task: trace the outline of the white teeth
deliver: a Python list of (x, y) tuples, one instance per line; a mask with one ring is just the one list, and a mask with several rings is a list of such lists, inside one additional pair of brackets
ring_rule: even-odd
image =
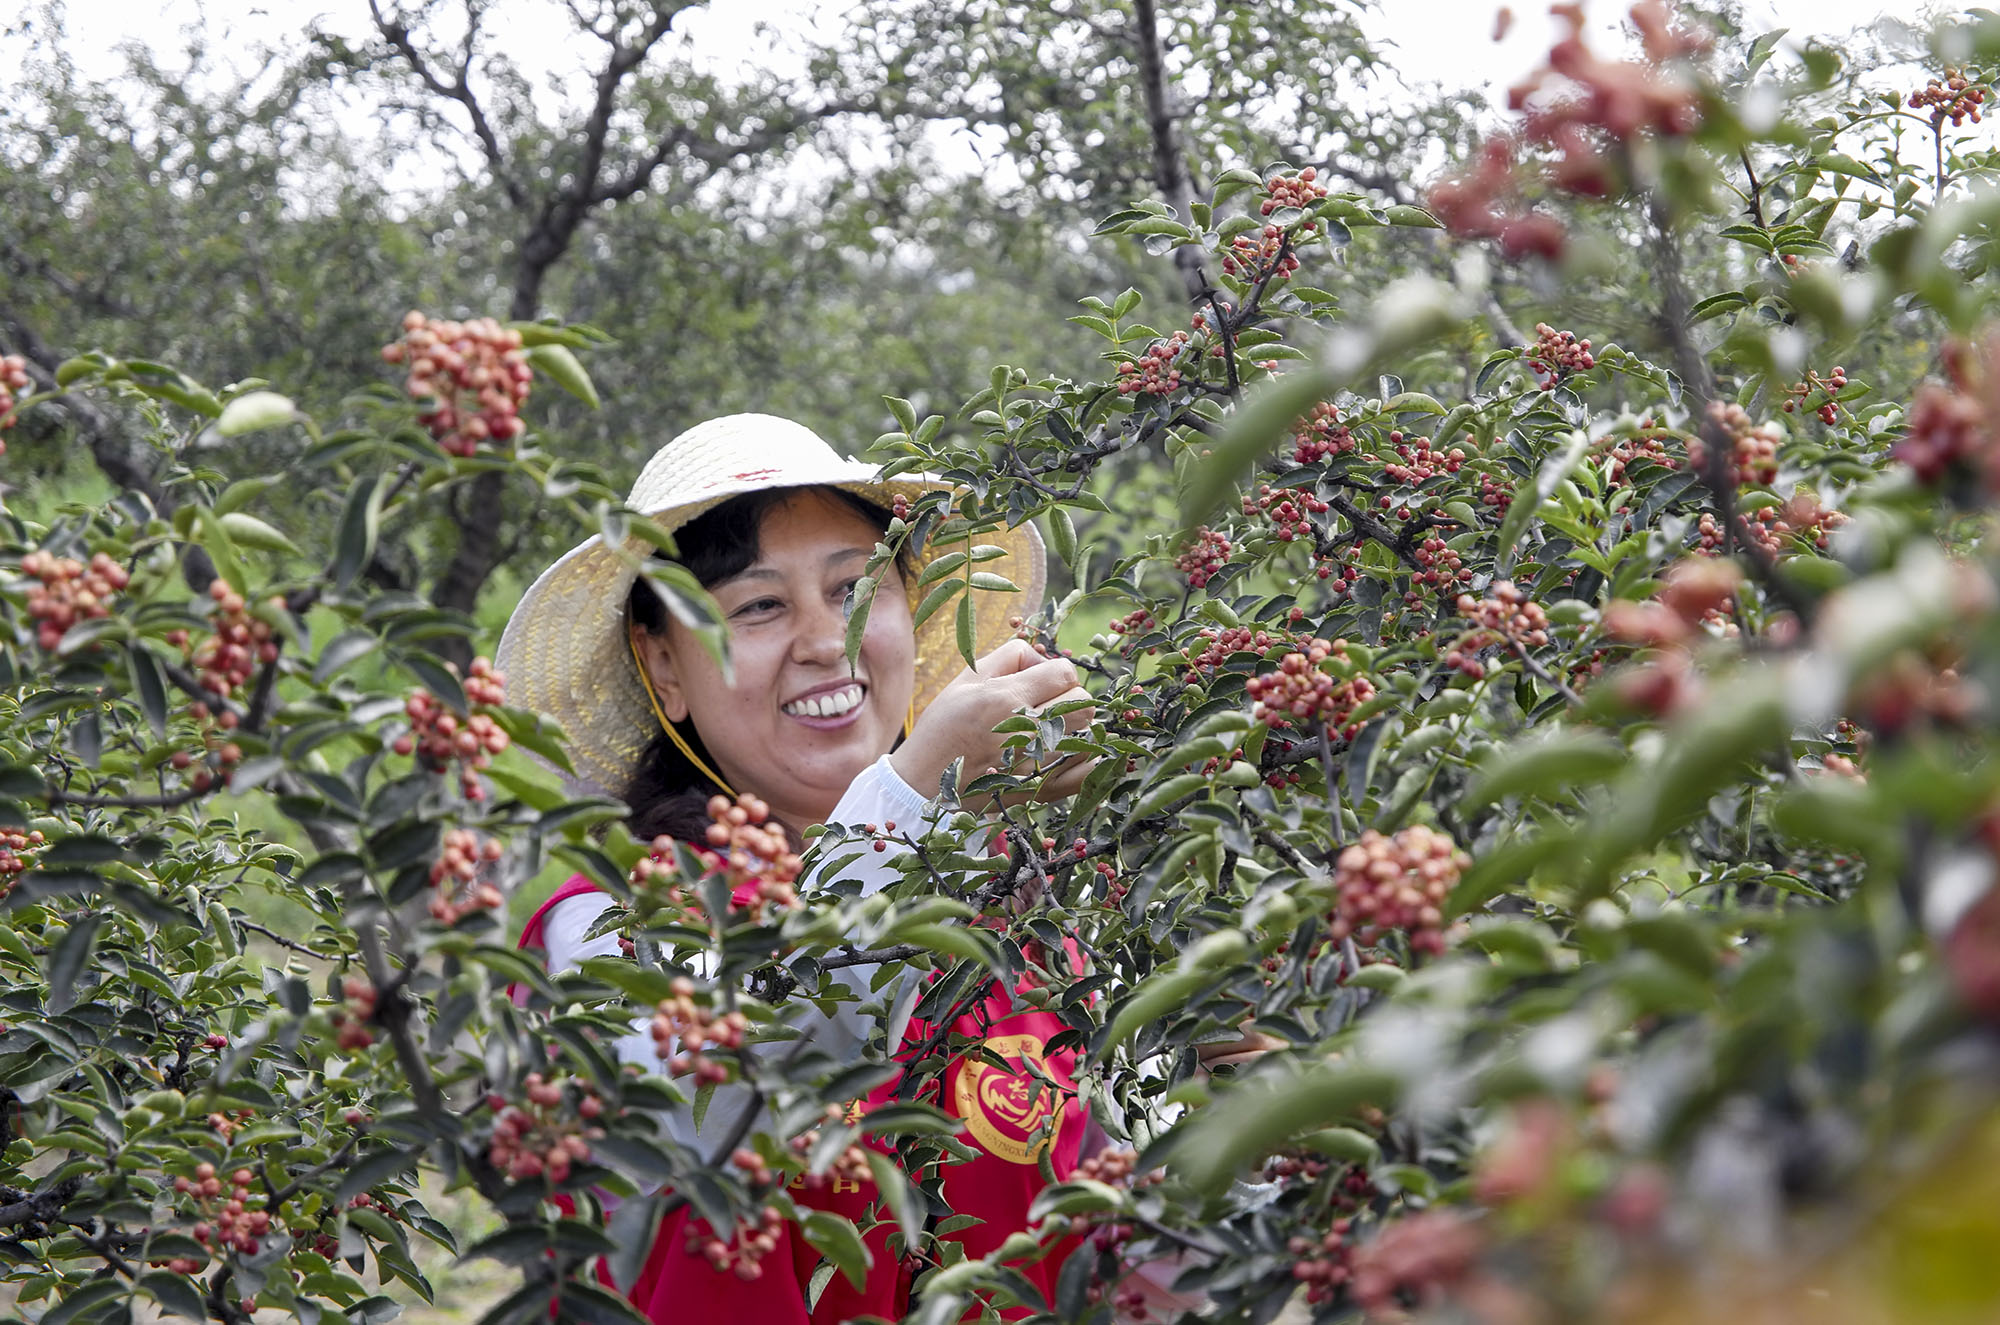
[(786, 713), (796, 716), (828, 717), (841, 715), (851, 710), (862, 700), (863, 692), (859, 685), (851, 685), (834, 692), (797, 701), (783, 707)]

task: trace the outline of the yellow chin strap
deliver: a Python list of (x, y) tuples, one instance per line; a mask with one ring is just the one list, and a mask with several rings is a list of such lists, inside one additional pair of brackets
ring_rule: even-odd
[(737, 794), (728, 783), (695, 753), (676, 725), (666, 718), (638, 648), (636, 634), (628, 630), (628, 641), (638, 674), (652, 710), (662, 729), (676, 749), (693, 766), (732, 799), (738, 799)]
[[(662, 730), (679, 753), (695, 768), (734, 800), (739, 797), (726, 781), (695, 753), (676, 725), (667, 719), (662, 709), (648, 670), (640, 653), (635, 632), (628, 630), (628, 642), (638, 675), (652, 711)], [(903, 733), (906, 738), (915, 724), (915, 700), (913, 692)]]

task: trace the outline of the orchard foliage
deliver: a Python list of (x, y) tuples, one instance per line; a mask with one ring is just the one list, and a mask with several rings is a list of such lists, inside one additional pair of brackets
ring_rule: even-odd
[[(1840, 79), (1838, 52), (1766, 38), (1733, 51), (1641, 4), (1642, 57), (1626, 62), (1566, 40), (1518, 99), (1518, 124), (1436, 185), (1430, 211), (1337, 191), (1307, 169), (1227, 170), (1186, 213), (1138, 201), (1100, 227), (1155, 254), (1194, 249), (1212, 282), (1190, 309), (1090, 298), (1073, 322), (1103, 339), (1102, 373), (1080, 382), (1000, 367), (954, 429), (898, 400), (877, 457), (963, 486), (897, 509), (874, 570), (910, 537), (956, 546), (913, 587), (920, 619), (952, 612), (969, 651), (972, 594), (1002, 592), (980, 531), (1038, 518), (1074, 587), (1019, 629), (1078, 660), (1096, 700), (1092, 725), (1071, 733), (1058, 710), (1010, 719), (1024, 762), (1005, 774), (947, 776), (930, 821), (824, 831), (794, 858), (753, 801), (714, 803), (706, 842), (633, 842), (615, 803), (566, 795), (561, 733), (506, 703), (505, 676), (435, 660), (475, 628), (364, 573), (384, 537), (483, 474), (503, 471), (609, 537), (650, 528), (534, 425), (543, 378), (589, 401), (589, 331), (412, 316), (328, 428), (255, 381), (215, 392), (158, 363), (96, 354), (64, 365), (60, 385), (148, 401), (180, 500), (169, 519), (135, 496), (5, 526), (0, 689), (1, 1255), (22, 1306), (59, 1325), (151, 1310), (233, 1324), (260, 1307), (371, 1322), (430, 1292), (410, 1248), (454, 1238), (415, 1195), (420, 1171), (473, 1191), (506, 1223), (462, 1252), (521, 1267), (489, 1321), (630, 1319), (588, 1266), (631, 1281), (663, 1210), (691, 1204), (713, 1262), (748, 1277), (787, 1220), (826, 1256), (808, 1291), (863, 1270), (875, 1221), (916, 1271), (915, 1321), (1023, 1307), (1063, 1321), (1164, 1314), (1133, 1270), (1207, 1296), (1215, 1319), (1268, 1321), (1292, 1298), (1324, 1320), (1438, 1307), (1489, 1320), (1882, 1306), (1976, 1319), (2000, 1294), (1982, 1255), (1897, 1279), (1911, 1245), (1978, 1245), (1995, 1194), (2000, 810), (1989, 698), (2000, 681), (2000, 589), (1984, 539), (2000, 478), (2000, 349), (1989, 269), (2000, 202), (1975, 118), (2000, 52), (1993, 20), (1939, 29), (1936, 78), (1802, 118)], [(936, 1101), (956, 1016), (999, 975), (1064, 1018), (1082, 1097), (1114, 1140), (990, 1258), (965, 1260), (939, 1175), (966, 1147)], [(1646, 230), (1672, 363), (1621, 349), (1618, 327), (1568, 327), (1553, 292), (1534, 340), (1465, 364), (1446, 348), (1498, 260), (1588, 279), (1569, 221), (1587, 206)], [(610, 893), (626, 954), (553, 979), (514, 949), (495, 904), (542, 871), (583, 872)], [(1447, 227), (1461, 243), (1452, 281), (1404, 280), (1357, 309), (1312, 282), (1387, 227)], [(1179, 529), (1132, 528), (1106, 477), (1127, 457), (1170, 473)], [(295, 448), (284, 474), (232, 480), (200, 467), (202, 440), (268, 430)], [(882, 1033), (856, 1056), (797, 1035), (800, 1016), (859, 999)], [(1097, 761), (1074, 800), (981, 811), (1068, 755)], [(1192, 1051), (1249, 1027), (1290, 1045), (1209, 1080)], [(841, 863), (895, 842), (905, 881), (863, 900), (840, 887)], [(257, 515), (281, 481), (328, 511), (323, 546)], [(764, 1105), (684, 1146), (657, 1114), (722, 1099)], [(1741, 254), (1730, 288), (1689, 289), (1684, 249), (1722, 244)], [(665, 600), (720, 643), (706, 595), (654, 563)], [(812, 1195), (865, 1181), (878, 1196), (858, 1228)], [(609, 1048), (642, 1019), (660, 1070), (623, 1071)], [(1884, 339), (1936, 345), (1920, 381), (1891, 377)], [(1012, 1267), (1063, 1256), (1054, 1303)], [(11, 380), (10, 420), (42, 399)], [(856, 591), (856, 643), (879, 578)]]

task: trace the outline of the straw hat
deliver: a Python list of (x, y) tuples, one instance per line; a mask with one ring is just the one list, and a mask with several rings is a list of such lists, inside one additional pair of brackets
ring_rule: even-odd
[[(654, 550), (646, 539), (632, 534), (620, 546), (608, 546), (600, 535), (587, 540), (551, 565), (521, 597), (503, 633), (495, 661), (507, 678), (509, 702), (557, 720), (566, 732), (578, 790), (619, 797), (658, 728), (628, 644), (627, 599), (639, 568)], [(906, 474), (883, 480), (874, 466), (841, 457), (826, 441), (796, 422), (764, 414), (737, 414), (709, 420), (678, 435), (655, 452), (635, 482), (626, 504), (669, 534), (731, 497), (768, 488), (821, 485), (842, 488), (887, 508), (899, 494), (913, 501), (923, 493), (955, 487), (929, 474)], [(1037, 609), (1046, 584), (1045, 554), (1038, 531), (1028, 524), (978, 536), (1007, 553), (979, 567), (1013, 581), (1020, 594), (972, 591), (976, 653), (984, 654), (1014, 634), (1009, 619)], [(921, 710), (964, 666), (956, 645), (955, 611), (939, 610), (917, 631), (915, 703)], [(953, 544), (917, 549), (918, 568), (965, 545)]]

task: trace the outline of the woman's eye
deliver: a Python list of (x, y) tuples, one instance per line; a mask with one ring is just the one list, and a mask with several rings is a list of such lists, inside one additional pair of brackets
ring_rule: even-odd
[(745, 603), (731, 613), (731, 617), (742, 617), (756, 615), (775, 610), (781, 606), (777, 599), (769, 597), (764, 597)]

